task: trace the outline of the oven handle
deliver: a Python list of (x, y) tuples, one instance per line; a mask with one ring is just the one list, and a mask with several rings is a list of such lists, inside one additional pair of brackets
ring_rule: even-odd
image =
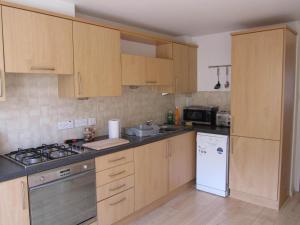
[(61, 179), (55, 181), (51, 181), (47, 183), (37, 186), (29, 188), (29, 192), (35, 190), (50, 186), (51, 185), (67, 181), (78, 178), (82, 176), (84, 176), (90, 173), (91, 173), (95, 174), (95, 170), (91, 170), (83, 172), (82, 172), (78, 174), (73, 175), (65, 178), (61, 178)]

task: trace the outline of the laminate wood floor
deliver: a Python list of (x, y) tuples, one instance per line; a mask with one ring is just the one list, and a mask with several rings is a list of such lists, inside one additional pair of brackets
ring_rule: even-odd
[(280, 211), (269, 209), (229, 198), (225, 198), (219, 197), (202, 192), (198, 192), (193, 188), (188, 189), (188, 190), (172, 199), (163, 205), (143, 216), (132, 221), (129, 225), (300, 225), (300, 195), (299, 193), (293, 196), (283, 207)]

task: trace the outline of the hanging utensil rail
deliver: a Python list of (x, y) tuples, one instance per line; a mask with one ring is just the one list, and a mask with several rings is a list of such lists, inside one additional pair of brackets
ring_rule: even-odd
[(229, 64), (227, 65), (221, 65), (209, 66), (207, 67), (211, 69), (212, 68), (220, 68), (227, 67), (225, 68), (230, 67), (233, 65)]

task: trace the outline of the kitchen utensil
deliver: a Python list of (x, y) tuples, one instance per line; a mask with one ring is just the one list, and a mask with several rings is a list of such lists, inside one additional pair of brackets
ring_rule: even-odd
[(226, 81), (224, 86), (225, 88), (229, 88), (230, 84), (229, 81), (229, 67), (226, 67)]
[(221, 88), (220, 79), (220, 69), (218, 66), (217, 71), (217, 73), (218, 81), (214, 88), (215, 89), (220, 89)]

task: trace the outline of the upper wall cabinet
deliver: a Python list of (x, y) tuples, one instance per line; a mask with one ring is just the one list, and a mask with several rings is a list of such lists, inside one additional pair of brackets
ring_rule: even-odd
[[(0, 20), (0, 101), (4, 101), (5, 99), (6, 94), (5, 93), (5, 80), (4, 63), (3, 51), (2, 28), (2, 24)], [(1, 15), (1, 10), (0, 12), (0, 18), (2, 18)], [(0, 8), (1, 9), (1, 6)]]
[(175, 85), (175, 92), (178, 93), (189, 93), (196, 92), (197, 90), (197, 48), (191, 47), (185, 45), (173, 43), (173, 57), (174, 63)]
[(50, 74), (73, 74), (73, 57), (72, 34), (72, 21), (29, 11), (4, 6), (2, 7), (3, 29), (5, 62), (5, 71), (9, 73), (27, 73)]
[(85, 97), (108, 96), (117, 96), (121, 95), (121, 71), (120, 48), (120, 33), (119, 31), (79, 22), (74, 22), (73, 26), (74, 48), (74, 64), (75, 76), (59, 76), (59, 95), (62, 97), (76, 97), (80, 98)]
[(169, 59), (154, 58), (141, 56), (122, 54), (122, 85), (135, 85), (139, 86), (146, 85), (172, 85), (173, 75), (173, 61)]

